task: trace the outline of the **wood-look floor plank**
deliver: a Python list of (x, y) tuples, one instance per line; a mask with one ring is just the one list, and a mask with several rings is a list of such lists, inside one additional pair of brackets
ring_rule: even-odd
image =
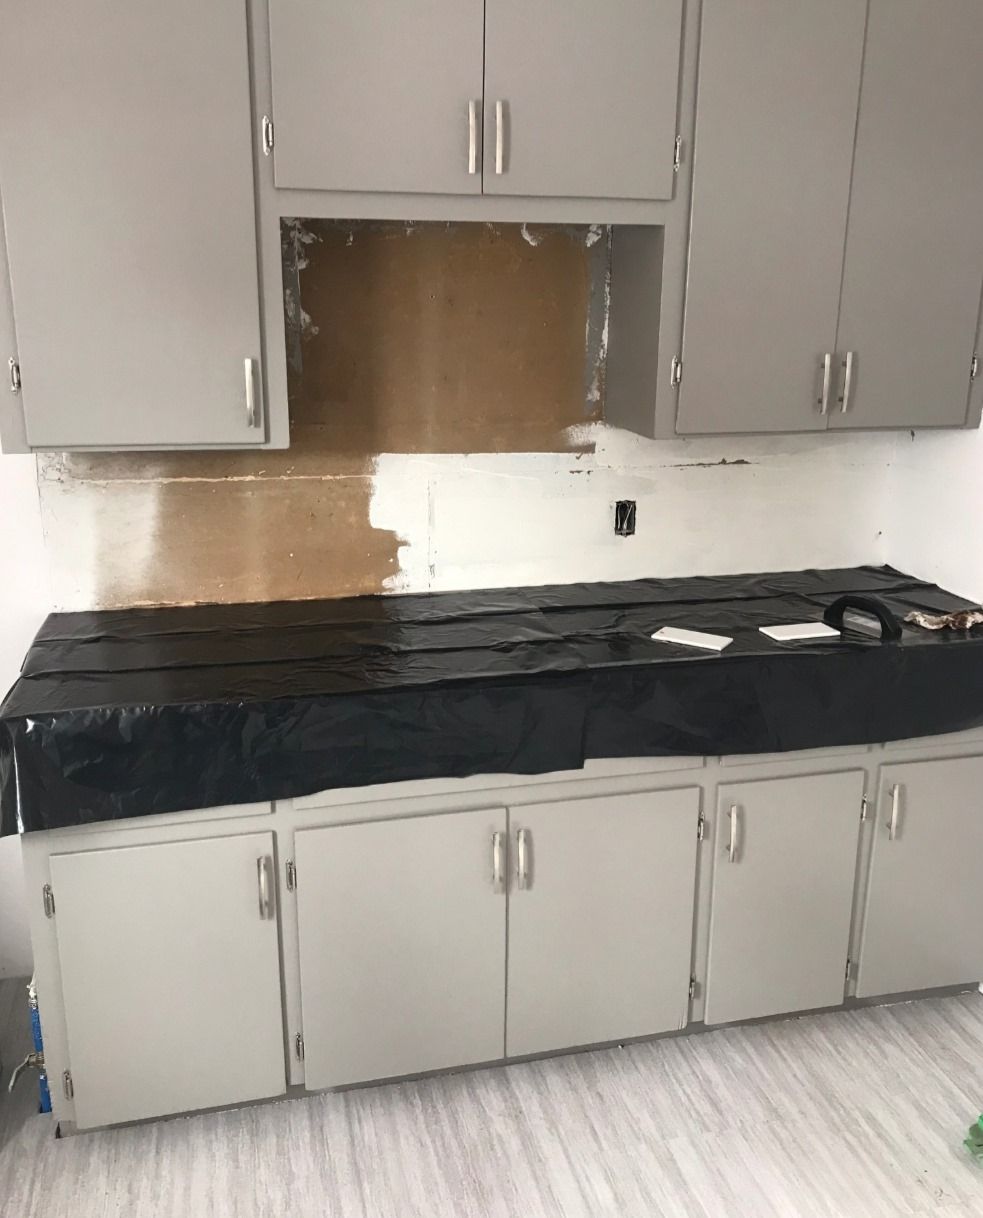
[[(0, 1098), (0, 1213), (26, 1218), (269, 1218), (286, 1213), (303, 1218), (938, 1218), (978, 1218), (983, 1212), (983, 1166), (969, 1159), (961, 1145), (966, 1127), (983, 1107), (983, 998), (976, 994), (881, 1008), (839, 1012), (482, 1071), (296, 1100), (54, 1141), (50, 1119), (32, 1114), (33, 1080), (15, 1106)], [(0, 985), (0, 1038), (9, 1070), (13, 1043), (25, 1045), (23, 995)]]

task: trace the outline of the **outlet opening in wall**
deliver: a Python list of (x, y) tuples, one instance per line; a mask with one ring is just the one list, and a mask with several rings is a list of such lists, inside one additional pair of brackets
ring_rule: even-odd
[[(292, 442), (314, 435), (330, 451), (360, 455), (384, 452), (560, 452), (579, 445), (583, 424), (603, 420), (609, 394), (642, 393), (650, 411), (654, 399), (662, 252), (662, 229), (574, 225), (411, 222), (285, 219), (281, 222), (286, 346)], [(616, 272), (622, 249), (624, 270)]]

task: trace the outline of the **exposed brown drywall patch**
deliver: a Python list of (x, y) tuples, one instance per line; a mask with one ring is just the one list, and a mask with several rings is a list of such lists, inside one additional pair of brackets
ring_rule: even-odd
[(372, 528), (369, 518), (372, 477), (203, 479), (118, 478), (101, 481), (66, 479), (55, 458), (45, 458), (41, 489), (48, 529), (57, 532), (55, 551), (74, 544), (77, 557), (84, 561), (95, 588), (94, 603), (104, 606), (297, 599), (377, 592), (397, 569), (398, 537), (392, 532)]
[(609, 229), (518, 225), (304, 221), (284, 221), (284, 272), (292, 425), (298, 432), (319, 431), (325, 451), (353, 456), (383, 452), (513, 452), (569, 450), (568, 427), (602, 418), (610, 257)]

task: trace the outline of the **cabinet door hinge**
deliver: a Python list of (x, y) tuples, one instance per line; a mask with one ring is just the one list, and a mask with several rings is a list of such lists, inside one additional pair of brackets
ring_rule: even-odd
[(698, 818), (697, 833), (697, 838), (700, 842), (704, 841), (706, 832), (706, 820), (705, 813), (701, 811)]
[(853, 966), (852, 959), (848, 958), (846, 962), (845, 973), (845, 980), (850, 981), (852, 976)]
[(975, 353), (971, 362), (971, 381), (976, 381), (979, 371), (979, 356)]
[(15, 358), (11, 357), (8, 361), (10, 380), (10, 386), (11, 392), (16, 393), (20, 391), (22, 386), (20, 365)]
[(295, 1037), (294, 1047), (297, 1060), (303, 1062), (305, 1058), (305, 1047), (303, 1033), (297, 1033)]
[(671, 367), (670, 386), (677, 389), (681, 383), (683, 367), (682, 360), (677, 356), (672, 358)]
[(861, 812), (860, 819), (862, 823), (867, 821), (869, 809), (869, 798), (865, 792), (861, 802)]
[(691, 976), (688, 991), (689, 998), (692, 999), (696, 996), (698, 982), (695, 976)]
[(681, 166), (683, 141), (681, 135), (676, 135), (674, 144), (673, 169), (674, 173), (678, 173)]
[(292, 859), (286, 861), (285, 869), (287, 890), (292, 892), (296, 890), (297, 884), (297, 872), (295, 863)]
[(44, 884), (42, 891), (43, 905), (45, 916), (50, 919), (55, 916), (55, 902), (53, 890), (50, 884)]
[(64, 1094), (67, 1099), (72, 1100), (74, 1097), (74, 1086), (72, 1076), (70, 1070), (64, 1070), (62, 1077)]
[(264, 155), (269, 156), (274, 148), (274, 140), (275, 136), (273, 120), (265, 114), (262, 119), (262, 144)]

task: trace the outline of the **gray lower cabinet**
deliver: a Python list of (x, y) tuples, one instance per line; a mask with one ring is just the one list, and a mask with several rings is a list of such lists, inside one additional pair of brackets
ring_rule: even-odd
[(260, 445), (265, 439), (247, 22), (244, 0), (169, 0), (167, 4), (14, 0), (4, 5), (0, 58), (0, 170), (26, 437), (31, 448), (98, 448)]
[(850, 395), (844, 399), (842, 378), (832, 427), (949, 426), (966, 423), (983, 283), (983, 161), (978, 148), (983, 121), (983, 98), (978, 69), (983, 57), (983, 5), (970, 0), (871, 0), (870, 6), (837, 348), (843, 361), (852, 352)]
[(706, 1022), (715, 1024), (841, 1004), (844, 994), (864, 780), (862, 771), (730, 784), (719, 787), (714, 842), (712, 904), (705, 1015)]
[(821, 410), (824, 354), (834, 352), (867, 0), (703, 0), (689, 267), (677, 429), (681, 433), (819, 430), (827, 425)]
[(506, 813), (504, 808), (302, 830), (295, 836), (302, 1010), (307, 1088), (317, 1089), (499, 1059), (504, 1055), (506, 917)]
[(857, 988), (859, 997), (881, 996), (983, 980), (983, 885), (980, 866), (983, 859), (983, 758), (971, 757), (886, 766), (881, 771)]
[[(54, 855), (49, 861), (76, 1124), (82, 1129), (280, 1095), (286, 1088), (272, 833), (251, 833), (218, 838)], [(261, 869), (267, 897), (262, 911), (258, 897)]]
[(494, 194), (663, 200), (672, 198), (683, 0), (607, 0), (602, 9), (592, 0), (485, 0), (485, 40), (484, 192)]
[(617, 795), (514, 808), (509, 812), (513, 881), (509, 904), (507, 1054), (512, 1057), (681, 1029), (687, 1022), (700, 790), (692, 788), (667, 792)]
[(483, 80), (483, 0), (428, 0), (398, 3), (387, 0), (270, 0), (275, 180), (277, 186), (332, 190), (455, 193), (481, 193), (481, 115)]

